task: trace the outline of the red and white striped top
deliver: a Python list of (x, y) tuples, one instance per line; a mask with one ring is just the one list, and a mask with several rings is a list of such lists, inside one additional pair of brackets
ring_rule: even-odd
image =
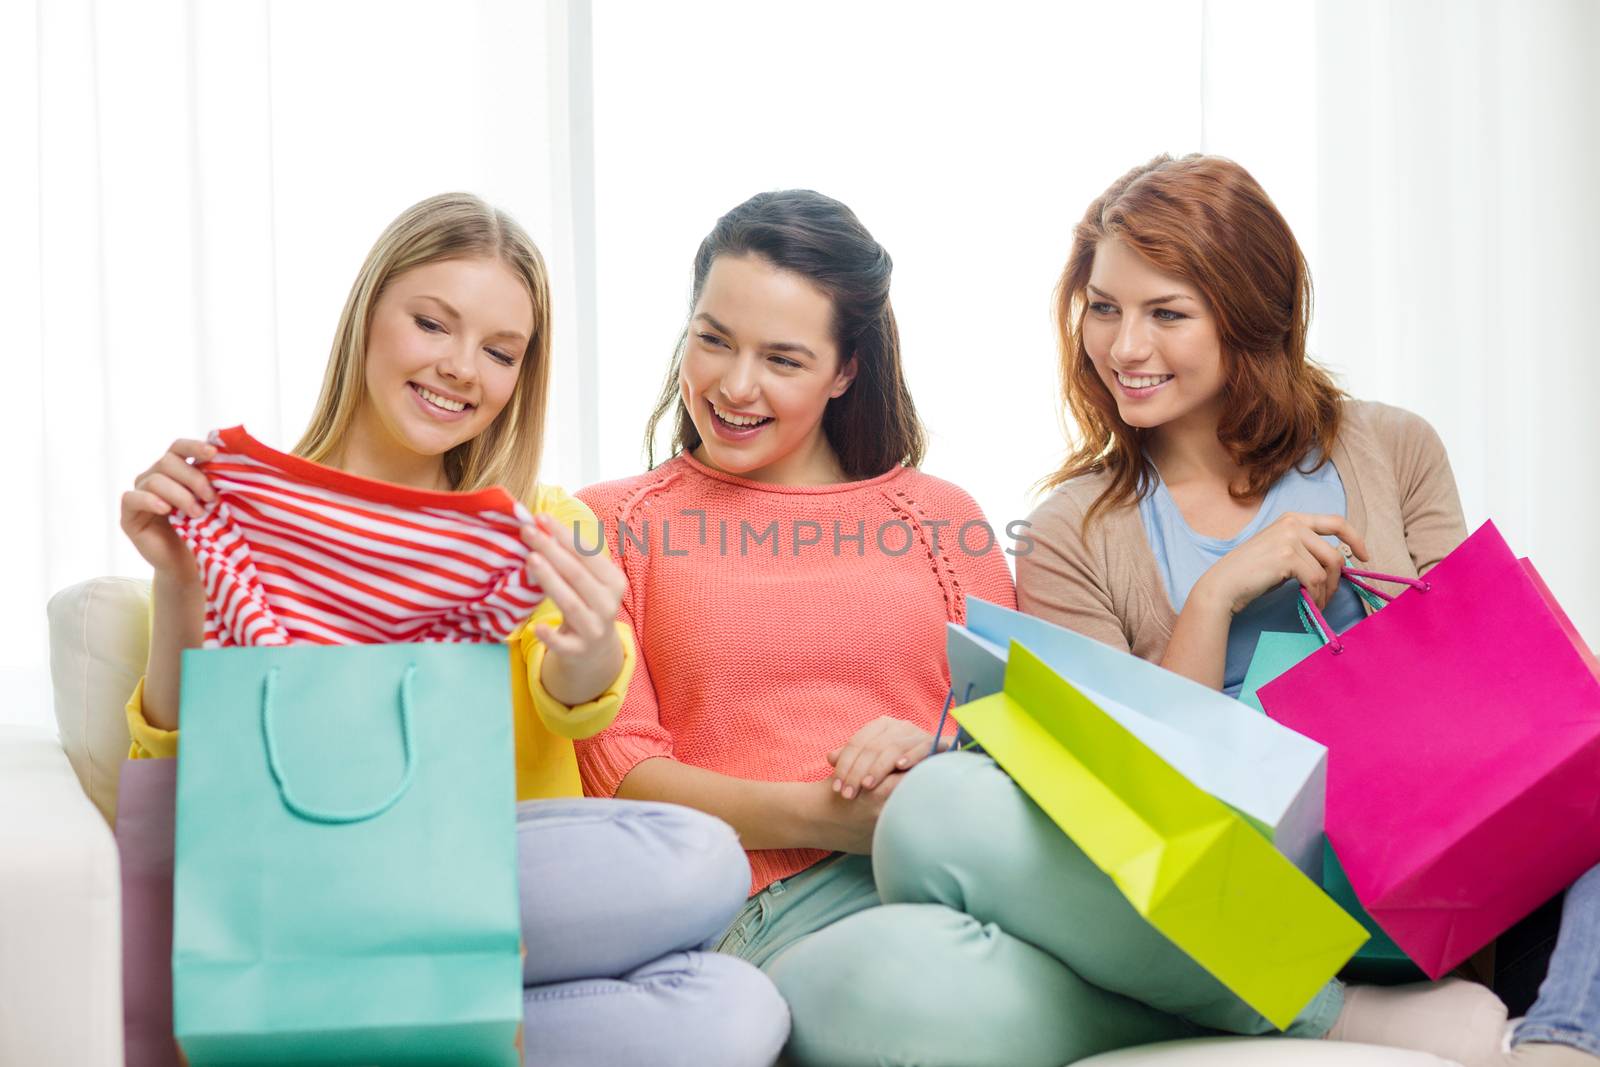
[(197, 558), (206, 591), (204, 646), (502, 641), (527, 619), (544, 594), (524, 571), (527, 551), (518, 529), (533, 520), (525, 507), (499, 487), (467, 493), (421, 491), (357, 476), (270, 449), (252, 439), (241, 426), (212, 432), (209, 439), (218, 454), (200, 466), (218, 494), (198, 520), (174, 511), (169, 520)]

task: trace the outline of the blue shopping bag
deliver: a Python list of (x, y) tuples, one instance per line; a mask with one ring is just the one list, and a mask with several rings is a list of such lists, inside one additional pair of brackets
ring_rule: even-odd
[(192, 1064), (296, 1064), (516, 1065), (515, 1037), (522, 1011), (509, 656), (504, 644), (428, 644), (187, 650), (183, 655), (172, 958), (175, 1032)]
[(1326, 748), (1245, 708), (1231, 698), (1156, 665), (1049, 622), (968, 597), (966, 625), (949, 624), (946, 644), (956, 705), (1001, 692), (1010, 642), (1019, 642), (1197, 786), (1232, 807), (1312, 879), (1321, 878), (1323, 807), (1326, 779)]

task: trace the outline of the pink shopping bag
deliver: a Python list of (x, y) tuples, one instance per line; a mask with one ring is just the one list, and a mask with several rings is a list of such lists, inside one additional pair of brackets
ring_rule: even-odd
[(172, 950), (176, 759), (150, 759), (125, 762), (119, 779), (116, 837), (121, 863), (125, 1056), (126, 1067), (178, 1067), (180, 1060), (174, 1035), (171, 958)]
[(1382, 928), (1431, 978), (1443, 975), (1600, 861), (1600, 667), (1530, 564), (1516, 558), (1492, 523), (1486, 523), (1425, 577), (1382, 609), (1258, 691), (1267, 714), (1329, 748), (1326, 835), (1343, 862), (1357, 897)]

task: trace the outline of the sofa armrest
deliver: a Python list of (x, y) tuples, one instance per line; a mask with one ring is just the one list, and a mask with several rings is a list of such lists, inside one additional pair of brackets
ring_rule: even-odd
[(84, 792), (53, 730), (0, 724), (0, 1063), (84, 1067), (120, 1067), (123, 1061), (119, 864), (114, 839), (103, 817)]

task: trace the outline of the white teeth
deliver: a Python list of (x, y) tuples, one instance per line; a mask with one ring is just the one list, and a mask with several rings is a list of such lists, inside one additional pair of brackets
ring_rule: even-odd
[(731, 425), (742, 427), (752, 427), (768, 421), (770, 417), (738, 416), (729, 414), (712, 404), (714, 413), (721, 419)]
[(464, 402), (450, 400), (419, 385), (415, 385), (417, 392), (427, 401), (433, 405), (449, 411), (456, 412), (464, 410), (467, 406)]
[(1139, 389), (1152, 387), (1171, 379), (1173, 375), (1164, 375), (1131, 377), (1118, 372), (1116, 375), (1118, 382), (1128, 388)]

